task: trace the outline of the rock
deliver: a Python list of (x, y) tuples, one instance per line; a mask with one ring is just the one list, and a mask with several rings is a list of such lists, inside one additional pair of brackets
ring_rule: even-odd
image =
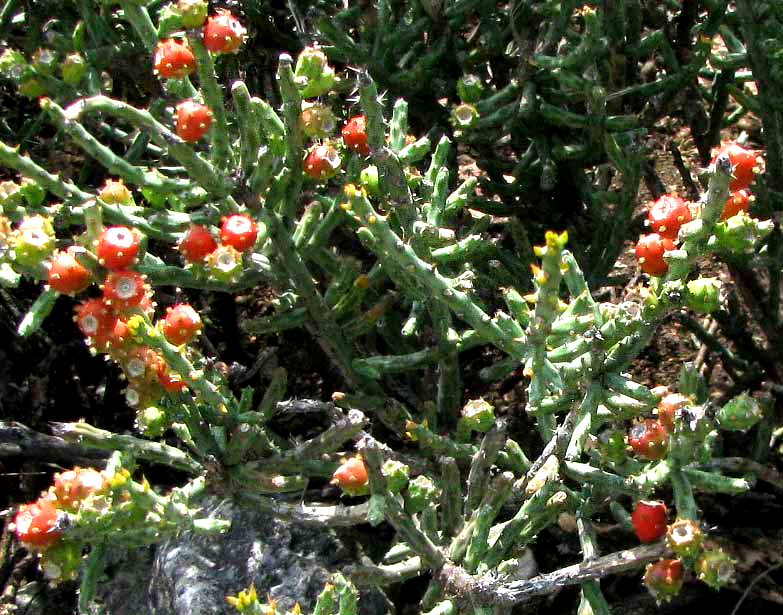
[[(288, 609), (298, 602), (306, 614), (310, 612), (331, 573), (342, 570), (355, 561), (352, 553), (331, 530), (289, 523), (259, 511), (244, 510), (230, 502), (213, 500), (206, 507), (211, 516), (232, 520), (232, 527), (226, 534), (205, 536), (188, 533), (167, 540), (153, 550), (137, 550), (123, 555), (124, 563), (116, 562), (110, 566), (111, 580), (100, 584), (98, 600), (105, 612), (114, 615), (236, 615), (236, 610), (225, 602), (226, 595), (233, 595), (253, 584), (259, 595), (276, 600), (281, 609)], [(377, 589), (362, 591), (359, 603), (360, 613), (371, 615), (387, 612), (385, 599)]]

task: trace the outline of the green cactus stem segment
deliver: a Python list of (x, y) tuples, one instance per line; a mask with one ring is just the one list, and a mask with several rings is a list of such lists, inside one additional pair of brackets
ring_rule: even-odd
[(438, 571), (446, 562), (446, 557), (430, 540), (423, 532), (417, 528), (410, 517), (404, 512), (397, 499), (385, 489), (385, 480), (380, 472), (383, 464), (383, 454), (379, 444), (372, 438), (368, 436), (362, 439), (357, 447), (364, 457), (370, 473), (370, 487), (372, 492), (383, 495), (385, 502), (385, 515), (387, 520), (397, 531), (400, 535), (420, 556), (428, 568)]
[(286, 185), (286, 196), (281, 204), (283, 208), (278, 212), (283, 214), (283, 221), (286, 226), (292, 225), (298, 203), (297, 199), (300, 192), (303, 180), (303, 154), (304, 150), (303, 135), (301, 124), (301, 98), (295, 80), (293, 69), (293, 60), (289, 54), (280, 54), (276, 77), (282, 100), (282, 113), (285, 130), (285, 165), (290, 171)]
[[(581, 587), (580, 604), (577, 611), (577, 615), (581, 615), (589, 613), (593, 615), (611, 615), (611, 609), (601, 591), (599, 582), (595, 580), (584, 581)], [(582, 550), (584, 562), (588, 562), (599, 555), (596, 533), (592, 523), (584, 517), (581, 510), (577, 514), (577, 529)]]
[(459, 467), (455, 459), (445, 456), (440, 458), (441, 484), (440, 506), (441, 512), (441, 531), (444, 538), (451, 538), (460, 530), (463, 523), (462, 510), (462, 487)]
[(651, 489), (642, 488), (633, 477), (625, 477), (595, 468), (588, 464), (568, 461), (563, 464), (563, 472), (569, 478), (578, 482), (590, 484), (596, 489), (608, 493), (623, 493), (633, 497), (640, 498), (647, 494)]
[(360, 587), (377, 585), (383, 587), (402, 582), (416, 577), (422, 574), (426, 568), (420, 557), (414, 556), (398, 563), (375, 565), (355, 565), (351, 567), (351, 578)]
[(504, 446), (506, 439), (506, 426), (504, 421), (497, 421), (494, 427), (483, 437), (479, 449), (473, 457), (468, 476), (467, 487), (467, 493), (463, 515), (468, 518), (476, 506), (481, 502), (483, 493), (486, 489), (486, 478), (489, 474), (489, 469), (496, 461), (498, 455)]
[(493, 479), (476, 509), (475, 527), (471, 537), (463, 563), (465, 570), (471, 574), (475, 573), (489, 547), (488, 542), (491, 528), (500, 510), (511, 494), (513, 477), (511, 473), (506, 472), (498, 475)]
[(400, 437), (404, 437), (410, 423), (413, 417), (404, 405), (398, 401), (387, 396), (383, 397), (357, 394), (353, 395), (342, 392), (337, 392), (332, 395), (332, 401), (338, 406), (344, 408), (359, 408), (379, 419), (383, 425), (390, 429)]
[[(534, 276), (536, 306), (527, 331), (527, 337), (532, 346), (532, 355), (530, 364), (525, 370), (532, 377), (528, 389), (528, 400), (526, 408), (528, 412), (535, 411), (557, 372), (546, 365), (547, 361), (545, 341), (558, 314), (558, 292), (562, 276), (561, 259), (564, 247), (568, 237), (566, 233), (558, 234), (549, 230), (546, 234), (546, 245), (537, 250), (542, 259), (542, 266), (533, 268)], [(552, 430), (553, 426), (550, 421), (544, 421), (539, 417), (539, 430), (547, 441), (549, 438), (546, 432)]]
[(199, 84), (205, 103), (212, 112), (214, 120), (214, 126), (211, 132), (212, 136), (211, 158), (214, 165), (222, 172), (231, 169), (234, 162), (234, 153), (230, 142), (228, 124), (223, 97), (222, 88), (216, 77), (212, 55), (204, 46), (201, 30), (187, 30), (188, 44), (196, 59), (196, 68), (199, 79)]
[(444, 455), (454, 458), (461, 464), (465, 465), (469, 464), (476, 453), (478, 449), (475, 445), (455, 442), (451, 437), (437, 434), (424, 425), (409, 421), (406, 426), (406, 430), (410, 438), (416, 441), (425, 453), (434, 458)]
[(547, 503), (558, 491), (561, 483), (557, 480), (550, 480), (545, 483), (528, 499), (522, 504), (513, 518), (493, 528), (493, 534), (497, 534), (497, 538), (491, 544), (482, 558), (482, 564), (490, 569), (494, 568), (502, 561), (507, 558), (511, 548), (518, 549), (524, 546), (534, 539), (538, 532), (553, 522), (560, 510), (554, 510), (548, 507)]
[(158, 33), (151, 19), (146, 7), (141, 3), (130, 0), (119, 0), (123, 13), (125, 19), (130, 22), (132, 26), (141, 39), (150, 56), (152, 55), (158, 42)]
[(311, 325), (317, 328), (320, 334), (317, 336), (328, 355), (332, 356), (348, 382), (371, 393), (377, 389), (377, 385), (356, 372), (351, 365), (352, 352), (317, 288), (312, 277), (297, 251), (281, 217), (267, 206), (262, 212), (262, 219), (269, 231), (270, 240), (279, 252), (282, 264), (296, 284), (297, 290), (302, 296), (311, 319)]
[(582, 453), (584, 448), (584, 444), (591, 433), (595, 433), (601, 421), (597, 415), (598, 406), (601, 400), (601, 386), (594, 382), (589, 385), (581, 404), (580, 404), (575, 426), (565, 453), (565, 459), (572, 460), (578, 458)]
[[(384, 145), (386, 132), (384, 127), (383, 110), (376, 86), (367, 72), (360, 72), (358, 81), (360, 97), (360, 103), (366, 119), (367, 140), (372, 159), (378, 168), (383, 190), (391, 201), (397, 205), (397, 215), (401, 220), (403, 226), (408, 232), (413, 221), (413, 202), (410, 190), (401, 164), (395, 153)], [(401, 121), (398, 114), (398, 122)]]
[(445, 422), (453, 422), (458, 415), (462, 399), (462, 381), (459, 363), (458, 335), (452, 327), (452, 316), (447, 306), (437, 301), (428, 301), (428, 305), (439, 351), (438, 370), (437, 407), (438, 418)]
[(42, 292), (22, 319), (17, 328), (17, 333), (24, 338), (39, 330), (44, 320), (51, 312), (59, 295), (56, 291), (49, 289)]
[(179, 137), (157, 121), (148, 111), (136, 108), (126, 103), (103, 96), (95, 96), (82, 99), (70, 105), (65, 111), (66, 118), (78, 122), (85, 114), (105, 113), (128, 121), (135, 127), (148, 131), (152, 139), (160, 146), (166, 149), (186, 170), (189, 176), (206, 190), (217, 197), (225, 197), (231, 192), (233, 185), (213, 165), (198, 154)]
[(44, 98), (41, 102), (41, 106), (61, 129), (65, 131), (84, 150), (104, 166), (109, 172), (120, 176), (129, 183), (139, 187), (145, 187), (163, 193), (175, 193), (192, 189), (193, 185), (187, 180), (172, 179), (131, 164), (113, 152), (94, 137), (79, 123), (68, 117), (63, 109), (52, 100)]
[(750, 482), (744, 478), (734, 478), (711, 472), (707, 472), (691, 467), (684, 467), (682, 470), (684, 475), (688, 480), (694, 489), (712, 493), (724, 493), (732, 495), (738, 495), (749, 491), (752, 487), (752, 481)]
[(239, 155), (241, 172), (243, 177), (248, 176), (258, 160), (261, 146), (261, 140), (257, 124), (258, 122), (248, 89), (245, 83), (241, 81), (235, 81), (231, 87), (232, 98), (237, 109), (237, 115), (240, 134), (240, 150)]
[(121, 435), (97, 428), (84, 422), (77, 423), (54, 423), (53, 426), (58, 435), (69, 441), (76, 442), (104, 450), (115, 451), (121, 451), (129, 454), (136, 458), (167, 465), (194, 475), (198, 475), (203, 471), (203, 467), (187, 453), (168, 445), (126, 435)]
[(694, 498), (691, 483), (680, 467), (672, 467), (669, 475), (669, 479), (674, 493), (674, 500), (678, 519), (698, 521), (698, 507)]
[(395, 102), (389, 129), (389, 146), (396, 155), (404, 148), (408, 129), (408, 104), (404, 99), (399, 99)]
[(74, 200), (78, 202), (85, 202), (93, 198), (92, 194), (83, 191), (71, 182), (63, 180), (57, 175), (53, 175), (38, 165), (28, 157), (20, 154), (17, 147), (11, 147), (0, 141), (0, 163), (18, 171), (24, 176), (36, 181), (40, 186), (64, 200)]
[(346, 416), (320, 434), (283, 453), (282, 459), (296, 459), (313, 458), (323, 454), (335, 452), (348, 441), (354, 438), (367, 426), (369, 422), (362, 412), (354, 409), (348, 412)]
[(276, 472), (283, 471), (282, 467), (275, 468), (273, 472), (254, 471), (246, 464), (234, 467), (228, 473), (232, 481), (244, 488), (248, 488), (259, 494), (278, 494), (300, 492), (304, 491), (307, 487), (309, 480), (308, 476), (302, 475), (283, 475)]
[[(430, 151), (432, 146), (430, 139), (426, 137), (422, 137), (414, 142), (402, 148), (397, 154), (400, 164), (404, 166), (411, 166), (423, 159)], [(471, 183), (474, 185), (478, 182), (476, 180)]]
[(90, 604), (96, 592), (100, 578), (104, 571), (106, 560), (108, 545), (103, 543), (98, 543), (93, 545), (87, 558), (86, 564), (83, 569), (79, 592), (78, 608), (80, 613), (89, 613), (91, 609)]
[[(386, 219), (375, 211), (365, 195), (353, 186), (347, 186), (344, 193), (348, 200), (349, 209), (357, 213), (370, 227), (379, 244), (373, 247), (382, 263), (393, 271), (401, 269), (411, 272), (419, 284), (429, 289), (433, 296), (447, 305), (457, 316), (470, 324), (485, 339), (519, 360), (523, 360), (526, 353), (525, 341), (512, 338), (497, 325), (493, 323), (491, 317), (479, 307), (463, 292), (455, 288), (453, 283), (439, 273), (429, 264), (424, 261), (392, 231)], [(395, 280), (403, 286), (410, 286), (411, 281), (407, 278)]]

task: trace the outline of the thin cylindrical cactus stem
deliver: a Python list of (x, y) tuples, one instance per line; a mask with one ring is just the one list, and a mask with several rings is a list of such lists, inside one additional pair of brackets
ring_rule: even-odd
[(738, 495), (746, 492), (752, 488), (752, 484), (745, 478), (736, 478), (712, 472), (707, 472), (691, 467), (685, 467), (681, 470), (694, 489), (701, 490), (712, 493), (725, 493), (733, 495)]
[(505, 472), (496, 476), (485, 491), (482, 499), (476, 509), (476, 517), (475, 528), (471, 537), (463, 563), (463, 566), (468, 573), (473, 574), (477, 569), (489, 547), (488, 541), (491, 528), (500, 510), (511, 494), (513, 475), (509, 472)]
[(576, 459), (582, 454), (584, 444), (591, 433), (594, 433), (600, 422), (597, 416), (597, 411), (601, 398), (601, 388), (598, 383), (592, 382), (589, 386), (586, 394), (579, 408), (579, 414), (565, 454), (565, 459)]
[(104, 113), (124, 119), (136, 127), (148, 131), (153, 140), (159, 145), (166, 148), (172, 157), (185, 167), (190, 177), (215, 196), (221, 197), (229, 194), (232, 187), (230, 181), (226, 178), (210, 163), (193, 150), (189, 145), (154, 118), (147, 110), (138, 109), (126, 103), (104, 96), (96, 96), (79, 100), (68, 107), (65, 112), (67, 118), (76, 121), (80, 120), (85, 114)]
[(160, 463), (197, 475), (203, 471), (203, 466), (189, 454), (177, 448), (161, 443), (103, 430), (83, 422), (75, 423), (55, 423), (55, 431), (66, 440), (76, 440), (102, 450), (117, 451), (124, 451), (139, 459), (143, 459), (156, 463)]
[(261, 143), (257, 118), (251, 102), (251, 97), (246, 85), (243, 81), (235, 81), (231, 87), (232, 97), (237, 110), (237, 116), (240, 135), (240, 167), (243, 177), (248, 176), (253, 168), (258, 162)]
[(348, 412), (347, 416), (337, 422), (316, 436), (283, 453), (281, 458), (316, 458), (323, 454), (335, 452), (348, 441), (357, 437), (369, 422), (362, 412), (354, 409)]
[(381, 467), (383, 463), (383, 455), (377, 442), (372, 438), (368, 436), (361, 440), (358, 447), (360, 452), (364, 455), (370, 474), (370, 485), (372, 493), (379, 493), (384, 497), (386, 518), (389, 523), (394, 527), (404, 540), (410, 544), (430, 569), (439, 570), (446, 562), (446, 557), (430, 540), (423, 532), (417, 528), (411, 519), (403, 510), (398, 501), (385, 487), (385, 480), (381, 473)]
[(68, 117), (65, 111), (56, 103), (50, 99), (45, 98), (41, 100), (41, 106), (50, 116), (78, 145), (99, 162), (111, 173), (116, 174), (135, 186), (151, 188), (156, 191), (165, 193), (180, 192), (191, 189), (193, 185), (189, 180), (168, 178), (159, 173), (150, 172), (141, 167), (128, 163), (121, 157), (117, 155), (93, 136), (79, 123)]
[(571, 479), (581, 483), (588, 483), (596, 489), (610, 493), (622, 493), (630, 495), (634, 497), (642, 497), (651, 487), (646, 490), (641, 488), (633, 478), (628, 478), (598, 469), (588, 464), (568, 461), (563, 464), (563, 471), (565, 475)]
[(669, 480), (672, 486), (677, 517), (681, 519), (698, 520), (698, 507), (695, 501), (692, 487), (688, 479), (677, 463), (671, 470), (669, 476)]
[[(546, 245), (538, 250), (542, 257), (542, 267), (534, 269), (534, 282), (536, 286), (536, 309), (528, 327), (527, 336), (532, 346), (532, 353), (530, 367), (525, 369), (530, 373), (531, 380), (528, 390), (528, 399), (527, 406), (529, 410), (535, 410), (551, 381), (551, 370), (545, 369), (546, 353), (545, 340), (558, 313), (559, 289), (562, 276), (561, 263), (562, 252), (567, 239), (567, 233), (559, 234), (549, 231), (546, 235)], [(538, 428), (548, 431), (552, 429), (552, 424), (548, 421), (546, 427), (541, 423)], [(543, 439), (548, 440), (551, 434), (542, 433)]]
[(431, 293), (455, 312), (456, 315), (469, 323), (487, 340), (516, 358), (523, 359), (526, 353), (526, 348), (523, 341), (511, 338), (503, 330), (493, 323), (491, 318), (466, 295), (424, 261), (391, 230), (385, 218), (376, 212), (363, 193), (353, 186), (347, 186), (344, 194), (348, 197), (351, 210), (355, 211), (369, 225), (380, 244), (375, 250), (382, 262), (396, 265), (414, 275), (422, 286), (429, 288)]
[(402, 561), (375, 565), (358, 564), (351, 567), (351, 576), (358, 585), (375, 585), (383, 587), (402, 582), (421, 575), (425, 569), (424, 563), (420, 557), (414, 555)]
[(119, 0), (125, 19), (129, 21), (150, 54), (154, 51), (158, 41), (158, 34), (146, 7), (132, 0)]
[[(577, 615), (585, 615), (589, 613), (593, 615), (611, 615), (611, 609), (601, 591), (600, 584), (597, 580), (590, 580), (582, 583), (580, 595), (580, 604), (577, 611)], [(591, 522), (577, 512), (577, 528), (584, 561), (589, 561), (599, 556), (596, 533)]]
[(234, 155), (229, 134), (228, 122), (223, 98), (222, 87), (217, 81), (212, 54), (205, 48), (200, 30), (188, 30), (188, 43), (196, 59), (196, 69), (199, 79), (199, 84), (205, 103), (212, 111), (214, 122), (211, 133), (212, 145), (210, 152), (213, 164), (221, 171), (229, 170), (234, 162)]
[(519, 540), (521, 532), (537, 517), (546, 516), (546, 504), (550, 497), (554, 495), (560, 486), (559, 480), (550, 480), (543, 485), (528, 499), (522, 505), (512, 519), (501, 525), (502, 529), (495, 542), (486, 552), (482, 558), (482, 562), (490, 569), (498, 565), (507, 555), (510, 549), (523, 546)]
[(367, 71), (361, 71), (358, 78), (359, 84), (360, 103), (365, 115), (366, 123), (367, 141), (371, 151), (383, 148), (385, 143), (385, 130), (383, 116), (383, 108), (379, 94), (374, 82)]
[(395, 154), (399, 154), (401, 150), (405, 147), (408, 128), (408, 103), (402, 99), (398, 99), (394, 105), (392, 117), (389, 128), (389, 146)]
[(483, 437), (479, 449), (473, 457), (469, 471), (463, 516), (468, 518), (475, 507), (479, 504), (486, 486), (485, 482), (490, 468), (496, 461), (498, 454), (504, 446), (506, 438), (506, 427), (504, 421), (496, 421), (495, 426)]
[(92, 194), (83, 191), (70, 181), (63, 180), (57, 175), (51, 174), (28, 157), (20, 154), (17, 148), (11, 147), (0, 140), (0, 163), (19, 172), (24, 176), (34, 180), (45, 189), (62, 199), (69, 201), (86, 202), (93, 198)]
[(351, 363), (353, 353), (318, 290), (312, 277), (297, 251), (281, 217), (267, 206), (262, 213), (262, 218), (268, 227), (270, 239), (278, 251), (283, 265), (295, 283), (298, 291), (303, 298), (310, 317), (310, 324), (319, 331), (318, 339), (325, 351), (333, 357), (348, 382), (357, 387), (371, 393), (377, 390), (377, 385), (354, 370)]
[(458, 357), (459, 351), (458, 345), (459, 339), (457, 333), (452, 327), (452, 317), (448, 307), (437, 301), (429, 301), (428, 305), (436, 337), (439, 354), (438, 365), (438, 380), (437, 397), (438, 415), (440, 420), (447, 423), (455, 423), (462, 403), (462, 381)]
[(294, 81), (293, 60), (289, 54), (280, 54), (277, 75), (277, 80), (282, 100), (282, 117), (285, 128), (285, 165), (290, 171), (285, 186), (286, 190), (283, 202), (271, 204), (283, 215), (283, 221), (286, 227), (292, 225), (294, 219), (303, 180), (303, 158), (304, 154), (303, 133), (301, 122), (301, 97)]
[(441, 530), (444, 538), (452, 538), (461, 528), (463, 521), (461, 506), (462, 496), (462, 487), (458, 464), (453, 457), (444, 456), (440, 458), (441, 480), (441, 496), (440, 500), (441, 518)]

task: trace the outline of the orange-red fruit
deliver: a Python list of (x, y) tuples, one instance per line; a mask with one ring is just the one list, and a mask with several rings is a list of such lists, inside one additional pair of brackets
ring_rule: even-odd
[(178, 304), (168, 309), (162, 327), (163, 332), (166, 338), (173, 344), (178, 345), (185, 344), (192, 340), (202, 328), (202, 322), (199, 315), (193, 307), (188, 304)]
[(19, 509), (14, 520), (15, 531), (17, 539), (24, 543), (40, 547), (48, 547), (57, 542), (62, 537), (62, 532), (53, 529), (57, 522), (57, 511), (51, 498), (41, 498), (34, 503), (22, 505)]
[(663, 237), (676, 240), (680, 227), (693, 219), (692, 213), (687, 203), (679, 196), (675, 193), (660, 196), (652, 205), (648, 213), (648, 219), (652, 231)]
[(221, 231), (221, 241), (223, 245), (228, 245), (240, 252), (250, 249), (255, 243), (257, 238), (258, 230), (257, 226), (254, 220), (246, 215), (236, 214), (222, 218)]
[(78, 508), (81, 501), (91, 494), (101, 491), (108, 483), (108, 479), (102, 473), (90, 468), (73, 468), (75, 469), (54, 474), (54, 484), (51, 491), (55, 496), (59, 508)]
[(148, 287), (144, 276), (137, 271), (114, 271), (109, 273), (103, 285), (103, 292), (104, 300), (114, 309), (121, 312), (137, 307), (141, 307), (148, 292)]
[(159, 382), (165, 390), (172, 393), (181, 391), (186, 387), (186, 383), (182, 379), (179, 374), (171, 371), (163, 358), (160, 357), (157, 363), (157, 374)]
[(341, 162), (339, 154), (334, 146), (327, 144), (323, 144), (313, 148), (306, 157), (304, 164), (304, 170), (306, 174), (315, 179), (320, 180), (324, 180), (334, 176), (336, 174)]
[(667, 508), (663, 502), (641, 500), (637, 504), (631, 516), (633, 526), (640, 541), (644, 543), (654, 542), (663, 536), (667, 530)]
[(333, 474), (333, 481), (342, 488), (348, 490), (354, 490), (359, 489), (367, 485), (368, 479), (368, 474), (363, 458), (356, 456), (345, 461)]
[(131, 339), (127, 321), (115, 316), (111, 326), (105, 330), (100, 330), (94, 339), (94, 345), (96, 349), (109, 353), (116, 358), (124, 353), (125, 348)]
[(724, 153), (728, 154), (732, 167), (732, 179), (730, 183), (730, 190), (733, 192), (748, 188), (754, 180), (757, 172), (760, 161), (755, 151), (746, 148), (735, 142), (724, 142), (717, 148), (713, 150), (713, 156), (712, 163), (714, 163), (719, 155)]
[(71, 248), (67, 250), (58, 252), (53, 256), (48, 273), (48, 283), (51, 289), (64, 294), (73, 294), (84, 290), (90, 283), (90, 273), (76, 258)]
[(369, 149), (366, 128), (366, 120), (364, 114), (350, 119), (342, 129), (341, 134), (345, 146), (356, 151), (364, 156), (369, 155)]
[(189, 75), (195, 70), (196, 64), (195, 58), (188, 46), (173, 39), (159, 42), (156, 48), (154, 59), (154, 67), (157, 74), (164, 78), (181, 78)]
[(659, 403), (657, 410), (658, 421), (669, 431), (673, 431), (675, 424), (675, 420), (681, 408), (690, 403), (690, 399), (682, 394), (676, 393), (670, 393), (663, 397)]
[(207, 227), (198, 225), (192, 225), (179, 243), (178, 248), (182, 253), (186, 261), (190, 263), (203, 263), (207, 256), (217, 247), (217, 243)]
[(727, 220), (742, 211), (747, 211), (755, 197), (743, 189), (732, 193), (727, 200), (720, 218), (721, 221)]
[(85, 336), (94, 339), (107, 334), (113, 327), (116, 319), (116, 315), (112, 309), (101, 299), (97, 298), (91, 298), (82, 302), (74, 308), (75, 314), (74, 318), (78, 326)]
[(197, 103), (191, 100), (185, 100), (176, 106), (176, 129), (177, 135), (185, 141), (190, 142), (195, 142), (202, 138), (210, 129), (213, 119), (213, 115), (208, 106)]
[(135, 263), (140, 247), (141, 235), (138, 230), (122, 226), (113, 226), (103, 230), (97, 242), (96, 253), (102, 265), (110, 269), (124, 269)]
[(679, 592), (683, 583), (683, 564), (681, 560), (677, 559), (663, 559), (647, 565), (644, 577), (644, 583), (657, 602), (665, 602), (669, 600)]
[(228, 10), (219, 10), (217, 14), (208, 18), (204, 28), (203, 37), (204, 46), (210, 51), (214, 53), (229, 53), (237, 51), (243, 43), (246, 35), (246, 31), (237, 18), (232, 15)]
[(652, 233), (641, 237), (637, 243), (635, 249), (636, 255), (639, 261), (642, 271), (654, 276), (660, 276), (665, 274), (668, 270), (668, 265), (663, 258), (664, 252), (674, 250), (675, 246), (672, 240), (667, 237), (662, 237), (656, 233)]
[(632, 427), (629, 432), (628, 437), (629, 444), (636, 454), (649, 460), (658, 460), (663, 458), (667, 454), (669, 433), (660, 421), (653, 419), (645, 419)]

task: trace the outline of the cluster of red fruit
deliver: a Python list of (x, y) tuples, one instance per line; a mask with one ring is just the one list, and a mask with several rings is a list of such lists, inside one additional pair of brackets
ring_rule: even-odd
[[(307, 175), (317, 180), (325, 180), (334, 176), (339, 169), (341, 161), (338, 149), (331, 143), (327, 141), (314, 146), (309, 150), (304, 163), (304, 170)], [(342, 140), (345, 147), (354, 151), (363, 156), (367, 156), (370, 152), (367, 137), (365, 116), (361, 115), (350, 119), (341, 130)]]
[[(101, 288), (103, 296), (86, 299), (75, 307), (75, 320), (91, 347), (100, 352), (105, 352), (121, 365), (130, 383), (127, 396), (130, 405), (139, 405), (141, 398), (159, 396), (158, 385), (168, 391), (180, 391), (184, 386), (182, 378), (170, 371), (165, 361), (157, 352), (135, 343), (129, 333), (128, 319), (137, 309), (151, 316), (154, 310), (150, 286), (146, 282), (145, 276), (131, 268), (137, 261), (140, 247), (141, 235), (137, 230), (121, 226), (105, 228), (96, 242), (95, 251), (101, 265), (108, 270)], [(169, 342), (179, 345), (189, 342), (200, 331), (202, 324), (198, 313), (187, 303), (168, 308), (165, 318), (157, 324)], [(78, 272), (87, 283), (63, 288), (63, 281), (69, 279), (61, 273), (55, 280), (56, 271), (61, 262), (56, 256), (51, 265), (49, 274), (50, 286), (61, 292), (77, 292), (86, 288), (91, 278), (90, 273), (75, 260), (68, 269), (69, 273)]]
[(88, 496), (102, 492), (109, 486), (109, 478), (102, 473), (92, 469), (76, 468), (69, 471), (55, 474), (53, 487), (33, 503), (20, 506), (10, 529), (14, 531), (18, 540), (30, 546), (45, 548), (57, 543), (64, 533), (57, 528), (59, 511), (76, 512)]
[(233, 281), (242, 268), (242, 254), (254, 246), (258, 237), (258, 225), (252, 218), (243, 214), (233, 214), (222, 219), (220, 230), (220, 245), (216, 240), (208, 227), (200, 225), (191, 225), (179, 243), (178, 247), (186, 262), (193, 265), (206, 266), (215, 279), (228, 282)]
[(690, 399), (678, 393), (669, 393), (663, 396), (656, 411), (658, 417), (644, 419), (638, 422), (628, 431), (628, 443), (636, 454), (645, 459), (652, 460), (658, 460), (664, 458), (668, 451), (669, 436), (674, 430), (676, 421), (685, 406), (690, 403)]
[[(180, 376), (172, 372), (160, 354), (134, 342), (129, 332), (128, 318), (139, 311), (151, 316), (154, 311), (151, 289), (144, 275), (133, 268), (138, 261), (143, 236), (137, 229), (113, 225), (103, 230), (94, 245), (94, 253), (105, 274), (100, 285), (101, 296), (84, 299), (75, 308), (75, 321), (94, 351), (106, 353), (121, 366), (130, 384), (126, 395), (130, 404), (136, 406), (147, 400), (159, 398), (164, 394), (159, 388), (172, 392), (183, 390), (185, 385)], [(48, 281), (52, 290), (71, 295), (86, 290), (94, 279), (94, 274), (76, 258), (76, 249), (72, 247), (55, 253), (49, 266)], [(202, 323), (198, 313), (189, 304), (179, 304), (168, 308), (165, 317), (156, 325), (170, 343), (178, 345), (187, 344), (200, 332)], [(180, 246), (184, 254), (197, 251), (198, 237), (188, 242), (187, 237)], [(237, 235), (247, 243), (246, 233)], [(202, 237), (200, 246), (206, 243)]]
[[(695, 205), (685, 201), (675, 193), (662, 196), (654, 202), (650, 208), (646, 222), (653, 232), (640, 238), (635, 249), (642, 271), (654, 276), (663, 276), (668, 270), (668, 265), (664, 259), (664, 253), (675, 249), (680, 229), (683, 225), (693, 220)], [(747, 210), (754, 199), (748, 190), (763, 161), (752, 151), (734, 142), (725, 142), (713, 152), (713, 164), (719, 155), (727, 153), (732, 165), (731, 193), (724, 207), (720, 220), (725, 220)]]
[(650, 543), (665, 537), (666, 545), (674, 557), (666, 557), (647, 565), (643, 581), (658, 603), (667, 601), (677, 594), (683, 585), (685, 569), (691, 570), (701, 580), (718, 590), (732, 579), (734, 572), (734, 564), (731, 557), (727, 554), (705, 535), (697, 521), (682, 518), (667, 524), (667, 507), (662, 501), (638, 501), (631, 517), (632, 523), (639, 539), (642, 543)]
[[(246, 31), (239, 21), (227, 10), (222, 10), (207, 18), (203, 25), (202, 41), (206, 49), (213, 53), (234, 53), (240, 48), (245, 39)], [(163, 78), (183, 78), (189, 76), (196, 68), (195, 56), (186, 42), (169, 39), (159, 43), (154, 56), (154, 66), (156, 74)], [(202, 138), (209, 130), (213, 120), (213, 115), (209, 107), (194, 100), (185, 100), (176, 106), (176, 133), (186, 142), (195, 142)]]

